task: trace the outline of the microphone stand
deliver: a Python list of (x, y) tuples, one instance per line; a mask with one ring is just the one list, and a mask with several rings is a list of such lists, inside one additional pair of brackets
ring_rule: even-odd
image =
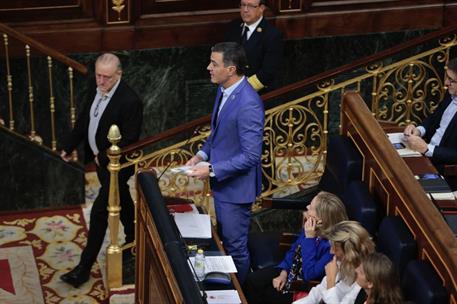
[[(204, 304), (207, 304), (207, 294), (205, 288), (204, 288), (202, 280), (200, 280), (196, 274), (196, 272), (192, 263), (190, 259), (189, 252), (186, 247), (185, 242), (184, 242), (181, 234), (178, 228), (176, 226), (176, 229), (178, 233), (180, 238), (184, 245), (183, 248), (186, 254), (186, 258), (196, 279), (198, 285), (202, 294), (202, 300)], [(196, 135), (200, 129), (200, 126), (197, 126), (193, 131), (184, 144), (183, 147), (187, 146), (194, 135)], [(171, 166), (172, 162), (171, 160), (168, 164), (159, 176), (158, 175), (157, 182), (161, 181), (160, 180), (160, 179), (169, 168)], [(183, 148), (179, 148), (180, 151)], [(172, 216), (171, 213), (170, 216)], [(173, 221), (174, 223), (174, 218)]]

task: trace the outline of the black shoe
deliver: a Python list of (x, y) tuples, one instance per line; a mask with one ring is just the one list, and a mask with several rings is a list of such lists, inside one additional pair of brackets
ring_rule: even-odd
[(67, 273), (60, 276), (60, 279), (66, 283), (71, 285), (76, 288), (77, 288), (81, 285), (89, 280), (90, 274), (90, 269), (84, 266), (80, 265), (79, 265), (74, 268), (74, 269)]

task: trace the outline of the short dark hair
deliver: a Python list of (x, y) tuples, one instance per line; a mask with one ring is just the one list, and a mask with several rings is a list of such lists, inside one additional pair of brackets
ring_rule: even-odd
[(260, 0), (259, 3), (259, 5), (263, 5), (267, 6), (267, 0)]
[(224, 66), (234, 65), (236, 67), (236, 71), (237, 75), (244, 75), (246, 71), (248, 63), (245, 51), (241, 45), (235, 42), (224, 42), (214, 45), (211, 49), (212, 52), (222, 53)]
[(457, 73), (457, 57), (453, 57), (455, 58), (450, 59), (447, 64), (447, 69), (453, 71), (455, 73)]

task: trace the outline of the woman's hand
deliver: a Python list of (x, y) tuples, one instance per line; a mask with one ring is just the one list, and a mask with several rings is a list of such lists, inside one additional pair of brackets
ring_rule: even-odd
[(303, 227), (306, 238), (312, 238), (316, 237), (316, 226), (318, 221), (316, 218), (312, 217), (308, 217), (304, 220), (304, 224)]
[(277, 291), (281, 291), (287, 281), (287, 277), (288, 275), (287, 271), (283, 270), (282, 270), (279, 276), (273, 278), (272, 282), (273, 286)]
[(336, 278), (338, 271), (338, 269), (336, 257), (335, 255), (332, 260), (325, 266), (326, 279), (327, 283), (327, 289), (329, 289), (335, 286), (336, 284)]

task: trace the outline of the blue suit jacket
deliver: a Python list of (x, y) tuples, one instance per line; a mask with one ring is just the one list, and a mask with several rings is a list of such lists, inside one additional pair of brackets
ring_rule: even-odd
[(252, 203), (261, 192), (261, 156), (263, 139), (264, 117), (264, 110), (263, 103), (259, 96), (245, 78), (228, 98), (218, 116), (217, 121), (214, 120), (218, 105), (217, 103), (222, 93), (219, 87), (217, 93), (215, 106), (213, 110), (211, 124), (211, 133), (201, 150), (207, 155), (217, 177), (211, 179), (211, 188), (215, 199), (226, 202), (237, 203)]

